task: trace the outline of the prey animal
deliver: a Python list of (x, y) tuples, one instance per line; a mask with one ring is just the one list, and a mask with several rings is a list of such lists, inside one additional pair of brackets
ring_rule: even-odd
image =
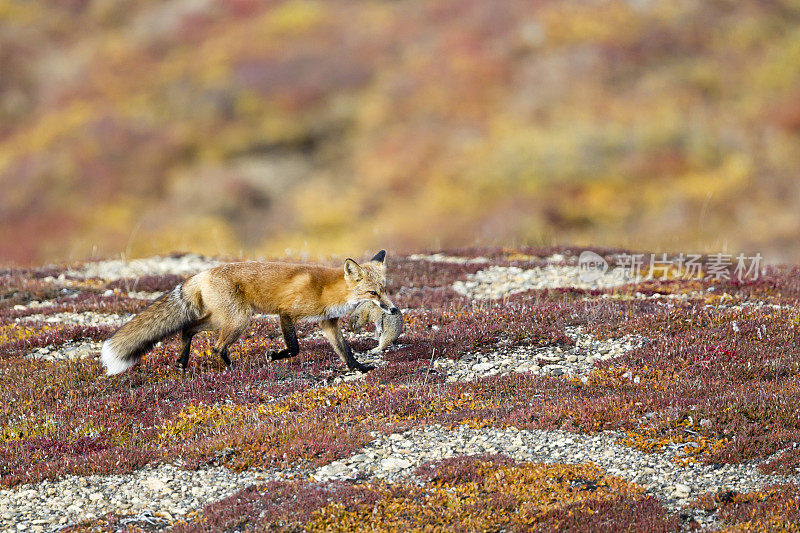
[(353, 331), (357, 332), (363, 328), (368, 322), (372, 322), (375, 326), (375, 337), (378, 341), (378, 345), (369, 352), (374, 353), (381, 352), (397, 340), (403, 330), (403, 315), (399, 312), (395, 314), (388, 314), (383, 311), (380, 306), (370, 301), (364, 301), (357, 306), (351, 315), (350, 327)]

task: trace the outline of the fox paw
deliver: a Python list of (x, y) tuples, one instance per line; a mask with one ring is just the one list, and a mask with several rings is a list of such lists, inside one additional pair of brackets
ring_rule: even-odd
[(289, 350), (284, 349), (279, 351), (270, 351), (265, 354), (267, 359), (273, 361), (281, 360), (295, 356), (298, 353), (293, 353)]
[(364, 373), (374, 369), (376, 367), (372, 365), (355, 362), (354, 364), (348, 366), (349, 371), (358, 371)]
[(266, 353), (266, 358), (271, 361), (276, 361), (284, 359), (288, 357), (288, 356), (289, 355), (282, 351), (271, 351)]

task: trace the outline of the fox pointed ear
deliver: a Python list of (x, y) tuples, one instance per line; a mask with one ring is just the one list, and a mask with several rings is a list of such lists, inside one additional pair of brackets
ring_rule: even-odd
[(383, 263), (385, 259), (386, 254), (386, 250), (381, 250), (369, 261)]
[(362, 277), (362, 270), (360, 266), (352, 259), (348, 258), (344, 264), (344, 272), (346, 280), (354, 281), (359, 281)]

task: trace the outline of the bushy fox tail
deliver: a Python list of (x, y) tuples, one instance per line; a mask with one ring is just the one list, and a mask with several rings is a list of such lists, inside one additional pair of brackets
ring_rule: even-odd
[(357, 306), (351, 314), (350, 327), (355, 332), (359, 331), (366, 325), (369, 320), (370, 312), (370, 306), (373, 305), (370, 301), (365, 301), (358, 304)]
[(152, 348), (155, 343), (183, 329), (199, 319), (200, 313), (199, 307), (183, 295), (183, 282), (171, 291), (163, 295), (121, 327), (108, 339), (102, 345), (101, 360), (106, 369), (108, 375), (118, 374), (125, 371), (138, 362), (142, 355)]

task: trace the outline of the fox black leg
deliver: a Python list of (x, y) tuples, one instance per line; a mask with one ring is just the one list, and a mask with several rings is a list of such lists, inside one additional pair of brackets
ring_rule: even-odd
[(182, 333), (182, 349), (179, 357), (175, 364), (182, 370), (186, 370), (187, 369), (191, 346), (192, 339), (195, 333), (189, 330), (184, 330)]
[(362, 364), (356, 360), (351, 349), (347, 344), (338, 325), (338, 318), (321, 320), (320, 325), (321, 329), (326, 338), (334, 350), (340, 358), (346, 365), (349, 370), (357, 370), (361, 372), (366, 372), (373, 369), (373, 366)]
[(280, 322), (282, 331), (287, 348), (276, 352), (272, 351), (269, 355), (271, 360), (278, 360), (296, 356), (299, 352), (299, 344), (294, 323), (288, 315), (280, 315)]
[(229, 357), (228, 352), (228, 347), (226, 346), (221, 349), (216, 351), (219, 356), (228, 368), (230, 368), (234, 366)]

